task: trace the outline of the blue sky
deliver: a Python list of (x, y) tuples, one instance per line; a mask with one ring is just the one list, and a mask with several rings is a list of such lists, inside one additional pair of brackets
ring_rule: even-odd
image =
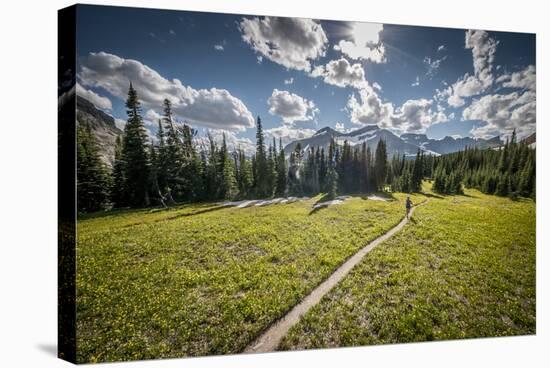
[(133, 82), (142, 98), (147, 127), (154, 133), (163, 98), (172, 99), (178, 122), (186, 121), (204, 133), (209, 128), (215, 135), (225, 130), (233, 144), (247, 146), (253, 142), (255, 131), (253, 126), (256, 116), (261, 116), (267, 136), (287, 141), (307, 136), (326, 125), (344, 131), (370, 124), (377, 124), (396, 133), (424, 133), (435, 140), (450, 135), (485, 137), (509, 135), (514, 128), (523, 136), (535, 131), (536, 87), (535, 36), (531, 34), (478, 31), (289, 18), (279, 18), (115, 7), (79, 6), (77, 24), (78, 93), (117, 118), (121, 126), (125, 119), (124, 100), (129, 81)]

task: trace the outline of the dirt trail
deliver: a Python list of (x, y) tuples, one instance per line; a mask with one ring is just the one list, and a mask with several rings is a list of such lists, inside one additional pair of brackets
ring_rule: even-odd
[[(409, 219), (404, 217), (401, 222), (386, 233), (375, 239), (365, 246), (352, 256), (345, 262), (323, 282), (319, 285), (297, 305), (292, 308), (289, 312), (276, 322), (269, 327), (266, 331), (245, 348), (244, 353), (270, 352), (275, 350), (290, 328), (297, 323), (300, 319), (307, 311), (318, 303), (321, 299), (326, 294), (351, 271), (352, 268), (360, 262), (363, 257), (378, 245), (389, 238), (402, 229)], [(417, 207), (427, 203), (427, 199), (411, 208), (410, 216)]]

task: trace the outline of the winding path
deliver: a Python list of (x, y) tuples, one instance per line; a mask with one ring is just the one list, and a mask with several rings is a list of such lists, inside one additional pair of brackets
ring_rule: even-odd
[[(399, 224), (394, 227), (384, 234), (372, 241), (352, 256), (345, 262), (323, 282), (319, 285), (297, 305), (292, 308), (289, 312), (280, 319), (274, 323), (263, 333), (244, 349), (244, 353), (270, 352), (275, 350), (278, 346), (283, 337), (287, 334), (288, 330), (299, 321), (301, 317), (311, 308), (320, 302), (321, 298), (325, 295), (352, 270), (351, 269), (361, 261), (363, 257), (378, 245), (391, 237), (405, 226), (409, 219), (405, 216)], [(412, 217), (415, 208), (428, 202), (425, 200), (411, 208), (410, 214)]]

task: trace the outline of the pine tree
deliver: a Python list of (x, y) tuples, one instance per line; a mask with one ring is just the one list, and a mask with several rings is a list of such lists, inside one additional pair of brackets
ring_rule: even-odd
[(254, 179), (256, 195), (261, 198), (265, 197), (270, 196), (269, 179), (267, 159), (266, 150), (264, 141), (264, 137), (262, 125), (260, 117), (258, 115), (256, 125), (257, 129), (256, 136), (256, 147), (255, 164)]
[(288, 188), (291, 195), (297, 196), (301, 196), (303, 193), (302, 184), (300, 174), (302, 162), (302, 151), (301, 144), (298, 142), (295, 147), (294, 151), (291, 153), (289, 161), (288, 178)]
[(280, 138), (279, 145), (279, 152), (277, 160), (277, 171), (276, 188), (276, 192), (277, 196), (284, 196), (286, 192), (287, 178), (287, 169), (286, 160), (282, 144), (282, 140)]
[(178, 136), (178, 132), (174, 124), (171, 107), (171, 102), (166, 98), (163, 103), (164, 114), (162, 118), (164, 124), (166, 128), (166, 136), (164, 160), (166, 180), (166, 187), (164, 190), (170, 193), (176, 200), (180, 200), (184, 199), (184, 188), (182, 187), (181, 172), (183, 156)]
[(236, 169), (237, 177), (237, 184), (239, 193), (239, 197), (246, 198), (250, 196), (253, 184), (253, 176), (251, 162), (247, 159), (244, 150), (238, 149), (236, 153), (236, 163), (237, 171)]
[(128, 201), (128, 205), (135, 207), (145, 206), (149, 205), (149, 197), (148, 193), (149, 185), (149, 161), (147, 153), (147, 134), (144, 127), (138, 95), (136, 91), (130, 83), (126, 104), (128, 119), (124, 131), (122, 155), (125, 165), (124, 171), (125, 175), (125, 188)]
[(160, 192), (164, 192), (167, 185), (167, 173), (169, 161), (168, 161), (166, 148), (165, 143), (165, 135), (162, 121), (160, 118), (158, 121), (157, 139), (158, 137), (158, 154), (156, 166), (157, 174), (157, 178), (158, 188)]
[(235, 179), (234, 168), (232, 161), (228, 152), (226, 141), (225, 133), (223, 133), (222, 143), (221, 148), (219, 152), (219, 163), (220, 167), (219, 172), (221, 176), (219, 181), (221, 186), (219, 188), (220, 192), (219, 197), (225, 199), (231, 199), (235, 197), (237, 193), (237, 184)]
[(334, 167), (333, 163), (329, 163), (328, 165), (327, 178), (327, 198), (329, 199), (333, 199), (337, 196), (338, 190), (338, 175)]
[(423, 176), (423, 162), (421, 153), (420, 148), (417, 152), (416, 158), (413, 166), (412, 173), (410, 181), (410, 190), (414, 192), (419, 192), (421, 189), (422, 180)]
[(381, 139), (378, 143), (376, 148), (374, 161), (375, 159), (374, 169), (376, 190), (383, 190), (385, 182), (384, 181), (386, 177), (387, 165), (387, 157), (386, 146), (385, 141)]
[(115, 142), (114, 158), (113, 167), (113, 174), (112, 172), (113, 181), (110, 198), (112, 203), (113, 203), (113, 207), (117, 208), (126, 206), (127, 202), (125, 194), (126, 192), (124, 185), (126, 180), (124, 171), (125, 163), (122, 156), (122, 140), (120, 135), (117, 135)]
[(101, 210), (106, 208), (109, 198), (110, 178), (106, 168), (99, 155), (99, 149), (95, 138), (89, 126), (78, 125), (77, 130), (77, 203), (79, 212), (89, 212)]

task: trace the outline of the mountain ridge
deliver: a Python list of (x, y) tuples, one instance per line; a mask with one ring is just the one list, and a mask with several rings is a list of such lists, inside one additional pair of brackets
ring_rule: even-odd
[(290, 154), (299, 142), (304, 149), (311, 146), (327, 148), (333, 138), (337, 143), (342, 144), (346, 141), (353, 146), (364, 143), (373, 151), (381, 138), (386, 141), (388, 155), (391, 156), (395, 154), (400, 155), (412, 156), (417, 154), (418, 149), (429, 154), (440, 155), (454, 152), (462, 150), (467, 147), (490, 148), (497, 147), (502, 144), (499, 136), (488, 139), (465, 137), (456, 138), (448, 136), (438, 140), (428, 138), (426, 134), (406, 133), (398, 136), (389, 130), (378, 127), (378, 125), (366, 125), (366, 126), (347, 132), (339, 132), (327, 126), (320, 129), (310, 137), (293, 141), (284, 146), (285, 154)]
[(116, 137), (123, 132), (116, 126), (114, 118), (96, 107), (93, 103), (82, 97), (77, 94), (77, 103), (76, 124), (86, 124), (90, 126), (96, 140), (98, 144), (100, 157), (105, 164), (111, 167), (114, 160), (114, 154)]

